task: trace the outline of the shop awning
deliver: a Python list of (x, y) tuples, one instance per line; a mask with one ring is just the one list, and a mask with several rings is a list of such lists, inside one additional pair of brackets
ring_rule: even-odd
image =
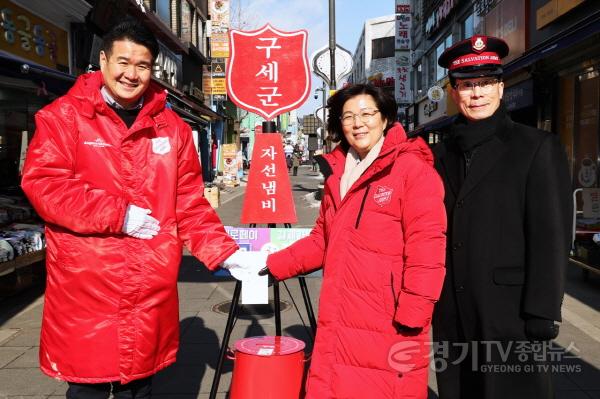
[(453, 123), (457, 115), (451, 116), (443, 116), (422, 125), (413, 130), (408, 133), (408, 137), (414, 137), (426, 132), (435, 131), (446, 127)]
[(60, 95), (65, 94), (75, 81), (76, 77), (67, 73), (64, 73), (54, 69), (40, 65), (28, 60), (20, 58), (8, 53), (0, 52), (0, 73), (13, 78), (44, 82), (45, 89), (55, 94)]
[(205, 119), (186, 110), (171, 103), (170, 105), (172, 109), (178, 113), (182, 118), (183, 119), (187, 121), (188, 120), (194, 123), (200, 124), (204, 126), (208, 125), (208, 123)]
[(168, 91), (168, 96), (180, 104), (171, 104), (176, 106), (181, 109), (184, 106), (198, 113), (197, 117), (207, 119), (203, 117), (207, 117), (211, 120), (206, 120), (209, 121), (215, 119), (220, 120), (225, 118), (225, 116), (213, 111), (207, 106), (196, 103), (191, 100), (184, 98), (185, 94), (181, 91), (175, 88), (160, 80), (153, 77), (152, 80), (163, 87)]

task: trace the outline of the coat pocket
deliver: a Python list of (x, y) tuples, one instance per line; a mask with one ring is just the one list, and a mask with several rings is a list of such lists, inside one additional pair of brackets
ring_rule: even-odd
[(524, 268), (520, 267), (500, 267), (493, 270), (493, 279), (494, 283), (498, 285), (515, 286), (519, 286), (524, 284), (525, 280), (525, 273)]

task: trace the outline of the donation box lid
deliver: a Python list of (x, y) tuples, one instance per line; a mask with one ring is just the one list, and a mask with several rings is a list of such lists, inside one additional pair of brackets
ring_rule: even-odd
[(260, 336), (256, 337), (245, 338), (235, 342), (235, 350), (247, 354), (262, 356), (278, 356), (287, 355), (301, 351), (305, 348), (305, 343), (302, 341), (294, 338), (283, 336)]

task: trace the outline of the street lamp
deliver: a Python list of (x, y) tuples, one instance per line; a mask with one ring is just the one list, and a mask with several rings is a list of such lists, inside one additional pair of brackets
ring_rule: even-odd
[(324, 81), (323, 84), (321, 88), (316, 88), (314, 92), (314, 97), (316, 100), (318, 96), (317, 92), (321, 91), (322, 93), (322, 111), (323, 115), (322, 120), (322, 139), (325, 139), (326, 135), (326, 128), (325, 130), (326, 122), (326, 86)]

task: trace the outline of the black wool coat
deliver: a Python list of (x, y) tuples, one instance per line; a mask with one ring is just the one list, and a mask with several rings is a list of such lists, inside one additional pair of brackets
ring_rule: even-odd
[[(525, 342), (525, 320), (531, 316), (560, 321), (562, 300), (564, 292), (564, 276), (570, 245), (572, 209), (571, 185), (565, 153), (556, 135), (513, 122), (508, 115), (504, 114), (496, 124), (494, 135), (479, 147), (472, 161), (468, 174), (464, 178), (463, 155), (452, 135), (434, 148), (435, 166), (444, 181), (448, 222), (446, 267), (447, 271), (442, 293), (432, 317), (434, 341), (447, 343), (481, 341)], [(442, 397), (465, 397), (464, 388), (479, 398), (551, 397), (551, 385), (547, 375), (524, 376), (519, 382), (516, 374), (473, 374), (473, 379), (460, 381), (466, 373), (450, 367), (446, 373), (438, 373), (439, 391), (456, 392)], [(475, 386), (479, 386), (479, 393), (475, 395)]]
[[(441, 297), (434, 315), (434, 327), (437, 338), (455, 340), (482, 340), (524, 339), (524, 320), (528, 315), (559, 321), (564, 288), (564, 275), (570, 245), (572, 208), (571, 185), (566, 157), (556, 135), (516, 123), (506, 115), (497, 123), (495, 135), (478, 149), (463, 184), (460, 186), (463, 154), (451, 137), (434, 148), (435, 166), (443, 179), (446, 191), (445, 202), (448, 217), (447, 274)], [(462, 338), (457, 335), (457, 322), (461, 326)]]

